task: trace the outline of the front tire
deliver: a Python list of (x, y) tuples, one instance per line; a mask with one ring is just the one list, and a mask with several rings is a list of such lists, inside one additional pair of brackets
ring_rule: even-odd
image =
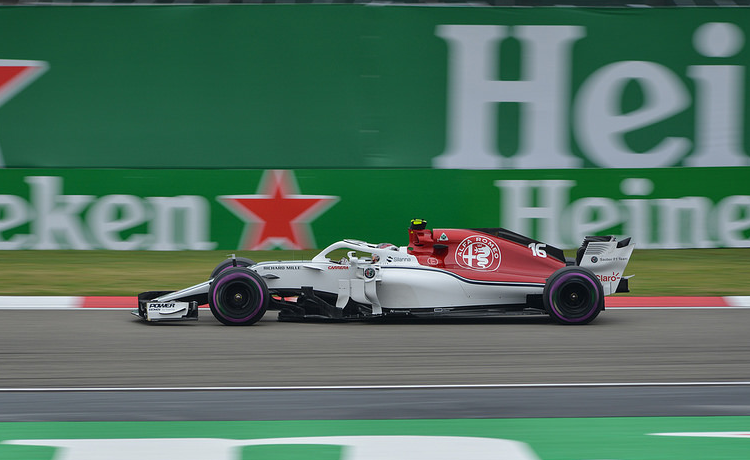
[(604, 295), (601, 283), (594, 273), (587, 269), (576, 266), (566, 266), (556, 271), (548, 278), (543, 291), (543, 300), (545, 309), (549, 315), (559, 323), (569, 325), (580, 325), (589, 323), (594, 320), (604, 308)]
[(213, 279), (220, 273), (229, 268), (234, 266), (235, 262), (237, 267), (250, 267), (256, 264), (254, 261), (248, 258), (241, 257), (237, 257), (234, 259), (229, 258), (225, 260), (216, 266), (213, 270), (211, 274), (209, 279)]
[(210, 309), (215, 318), (225, 325), (251, 325), (261, 319), (265, 313), (270, 299), (268, 289), (264, 281), (257, 273), (250, 269), (242, 267), (230, 267), (219, 273), (211, 282), (208, 293), (208, 301)]

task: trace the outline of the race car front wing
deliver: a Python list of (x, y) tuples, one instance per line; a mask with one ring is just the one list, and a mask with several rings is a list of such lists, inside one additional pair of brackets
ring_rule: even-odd
[(194, 300), (180, 301), (152, 301), (162, 295), (170, 293), (170, 291), (150, 291), (138, 295), (138, 309), (131, 312), (132, 314), (150, 322), (198, 320), (198, 308), (199, 302)]

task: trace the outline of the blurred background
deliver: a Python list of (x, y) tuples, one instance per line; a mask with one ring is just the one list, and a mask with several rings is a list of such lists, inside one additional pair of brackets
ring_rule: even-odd
[[(0, 300), (13, 303), (20, 296), (131, 296), (150, 289), (176, 289), (205, 280), (213, 265), (235, 251), (259, 260), (310, 257), (314, 250), (344, 237), (406, 245), (409, 220), (423, 217), (432, 228), (506, 228), (573, 252), (587, 234), (632, 237), (638, 248), (628, 268), (634, 296), (746, 296), (750, 262), (750, 143), (748, 139), (750, 0), (383, 2), (355, 1), (2, 1), (0, 12)], [(2, 311), (0, 317), (0, 458), (53, 458), (53, 448), (68, 447), (66, 459), (82, 458), (90, 446), (69, 440), (83, 436), (110, 439), (98, 450), (142, 456), (141, 444), (112, 442), (121, 437), (218, 438), (393, 435), (476, 436), (524, 441), (542, 458), (745, 459), (748, 436), (747, 310), (673, 311), (607, 311), (594, 327), (567, 329), (533, 320), (379, 326), (260, 324), (250, 331), (219, 327), (210, 317), (195, 327), (151, 327), (122, 318), (123, 312)], [(508, 459), (536, 458), (523, 446), (496, 439), (492, 447), (466, 444), (474, 457), (501, 451)], [(153, 458), (193, 458), (206, 444), (151, 443)], [(257, 450), (241, 449), (247, 458), (303, 458), (311, 450)], [(422, 439), (381, 440), (400, 452), (433, 452)], [(337, 438), (315, 455), (339, 459), (339, 445), (367, 440)], [(227, 443), (213, 445), (212, 458), (234, 458)]]
[[(750, 206), (748, 152), (747, 9), (742, 7), (654, 8), (604, 2), (601, 8), (488, 7), (481, 4), (199, 5), (92, 5), (7, 6), (0, 10), (0, 188), (0, 249), (151, 250), (311, 249), (344, 237), (401, 243), (410, 218), (422, 217), (435, 227), (504, 227), (563, 248), (576, 248), (586, 234), (631, 235), (641, 249), (746, 247), (750, 242)], [(290, 224), (269, 226), (271, 220)]]

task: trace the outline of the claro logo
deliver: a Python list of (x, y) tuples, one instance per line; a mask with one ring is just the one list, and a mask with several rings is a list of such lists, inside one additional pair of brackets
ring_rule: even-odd
[(597, 274), (597, 279), (598, 277), (601, 282), (611, 282), (618, 281), (621, 277), (619, 272), (615, 274), (613, 271), (612, 275), (601, 275)]

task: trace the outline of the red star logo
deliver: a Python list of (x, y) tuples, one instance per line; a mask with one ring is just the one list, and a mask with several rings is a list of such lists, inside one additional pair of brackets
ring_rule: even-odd
[[(0, 59), (0, 106), (29, 84), (44, 72), (48, 67), (46, 63), (41, 61), (17, 60), (8, 60)], [(1, 151), (0, 154), (0, 167), (4, 167), (5, 165)]]
[(40, 61), (18, 60), (8, 60), (0, 59), (0, 106), (9, 99), (24, 88), (44, 72), (48, 69), (47, 63)]
[(314, 235), (308, 224), (337, 202), (340, 197), (317, 195), (300, 195), (293, 171), (273, 170), (264, 172), (257, 193), (253, 195), (227, 195), (216, 198), (246, 223), (239, 249), (253, 250), (278, 248), (287, 249), (307, 249), (315, 247)]

